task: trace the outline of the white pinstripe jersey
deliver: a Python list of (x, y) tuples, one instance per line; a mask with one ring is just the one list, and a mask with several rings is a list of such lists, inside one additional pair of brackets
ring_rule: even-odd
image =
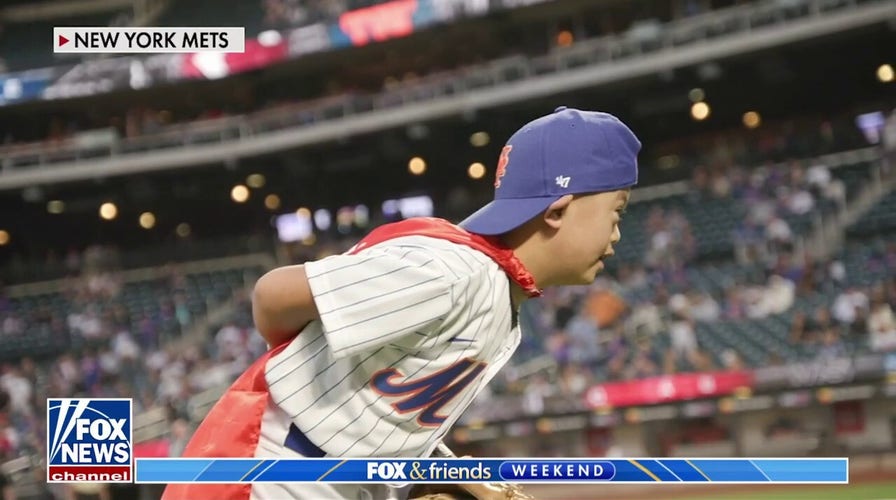
[(308, 325), (289, 346), (268, 361), (266, 378), (274, 405), (265, 415), (259, 453), (265, 456), (292, 456), (283, 445), (291, 422), (329, 456), (427, 456), (468, 405), (509, 358), (521, 340), (519, 329), (513, 325), (508, 275), (488, 256), (470, 247), (435, 238), (412, 236), (389, 240), (352, 255), (337, 255), (306, 264), (306, 272), (321, 319)]

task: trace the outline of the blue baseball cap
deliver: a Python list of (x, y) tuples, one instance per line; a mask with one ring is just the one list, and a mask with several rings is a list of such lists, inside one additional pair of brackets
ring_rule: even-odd
[(495, 191), (494, 200), (461, 222), (460, 226), (473, 233), (485, 235), (499, 235), (519, 227), (539, 214), (564, 195), (613, 191), (634, 186), (638, 180), (637, 157), (641, 144), (632, 131), (616, 117), (607, 113), (578, 110), (561, 106), (551, 114), (529, 122), (511, 136), (502, 150), (496, 170)]

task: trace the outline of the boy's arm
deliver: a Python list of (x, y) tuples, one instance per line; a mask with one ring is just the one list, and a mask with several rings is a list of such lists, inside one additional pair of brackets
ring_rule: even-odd
[(277, 346), (293, 338), (310, 322), (319, 318), (317, 307), (313, 299), (304, 265), (295, 265), (277, 268), (263, 275), (257, 282), (254, 288), (252, 303), (255, 326), (271, 347)]

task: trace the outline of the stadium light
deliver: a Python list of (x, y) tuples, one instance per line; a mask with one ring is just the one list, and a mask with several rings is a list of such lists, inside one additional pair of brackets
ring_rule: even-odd
[(253, 189), (257, 189), (262, 187), (266, 184), (266, 179), (264, 175), (256, 173), (248, 175), (246, 179), (246, 184)]
[(702, 121), (706, 119), (710, 114), (710, 108), (708, 104), (704, 102), (695, 102), (691, 107), (691, 115), (694, 120), (698, 121)]
[(10, 239), (10, 233), (5, 230), (0, 230), (0, 246), (4, 246), (9, 243)]
[(883, 64), (878, 67), (876, 74), (879, 81), (884, 83), (888, 83), (894, 81), (894, 68), (889, 64)]
[(354, 222), (357, 227), (362, 228), (367, 227), (370, 221), (370, 213), (369, 208), (365, 205), (361, 204), (356, 206), (353, 213), (354, 215)]
[(156, 223), (156, 219), (155, 215), (151, 212), (143, 212), (139, 217), (139, 225), (144, 229), (150, 229), (154, 227)]
[(568, 47), (572, 45), (574, 41), (574, 37), (572, 33), (568, 30), (563, 30), (558, 33), (556, 38), (556, 42), (558, 46), (563, 47)]
[(102, 204), (99, 210), (99, 214), (102, 219), (107, 220), (112, 220), (116, 218), (118, 214), (118, 210), (116, 205), (111, 202), (107, 202)]
[(354, 211), (353, 207), (343, 207), (338, 210), (336, 215), (337, 229), (341, 234), (348, 234), (354, 221)]
[(470, 138), (470, 142), (473, 147), (483, 147), (487, 145), (490, 141), (490, 137), (488, 133), (484, 131), (480, 131), (472, 134)]
[(689, 91), (688, 95), (689, 99), (694, 103), (700, 102), (705, 99), (705, 91), (701, 88), (694, 88)]
[(248, 200), (249, 196), (249, 189), (245, 185), (239, 184), (232, 188), (231, 193), (231, 197), (235, 202), (240, 203), (244, 203)]
[(281, 201), (280, 197), (276, 194), (268, 194), (264, 200), (265, 207), (270, 210), (277, 210), (281, 205)]
[(65, 203), (61, 200), (51, 200), (47, 202), (47, 211), (52, 214), (59, 214), (65, 211)]
[(416, 175), (422, 175), (426, 170), (426, 162), (422, 158), (418, 157), (414, 157), (409, 161), (408, 165), (408, 169), (411, 174)]
[(472, 179), (477, 180), (483, 178), (486, 172), (486, 168), (483, 164), (479, 162), (475, 162), (470, 165), (467, 170), (468, 176)]
[(178, 237), (185, 238), (191, 234), (191, 226), (187, 223), (179, 223), (176, 228), (175, 231)]
[(680, 165), (680, 157), (675, 154), (660, 156), (657, 161), (657, 167), (662, 170), (666, 170), (676, 168)]
[(331, 225), (331, 216), (329, 211), (325, 209), (318, 209), (314, 214), (314, 222), (317, 228), (322, 231), (325, 231), (329, 229)]
[(754, 129), (758, 127), (761, 123), (761, 117), (758, 112), (753, 111), (749, 111), (743, 114), (742, 119), (743, 123), (746, 127), (750, 129)]

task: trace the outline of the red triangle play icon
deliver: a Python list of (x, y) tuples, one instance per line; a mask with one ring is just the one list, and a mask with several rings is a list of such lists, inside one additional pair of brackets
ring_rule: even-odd
[(62, 35), (58, 35), (59, 45), (60, 46), (62, 46), (69, 42), (70, 40)]

